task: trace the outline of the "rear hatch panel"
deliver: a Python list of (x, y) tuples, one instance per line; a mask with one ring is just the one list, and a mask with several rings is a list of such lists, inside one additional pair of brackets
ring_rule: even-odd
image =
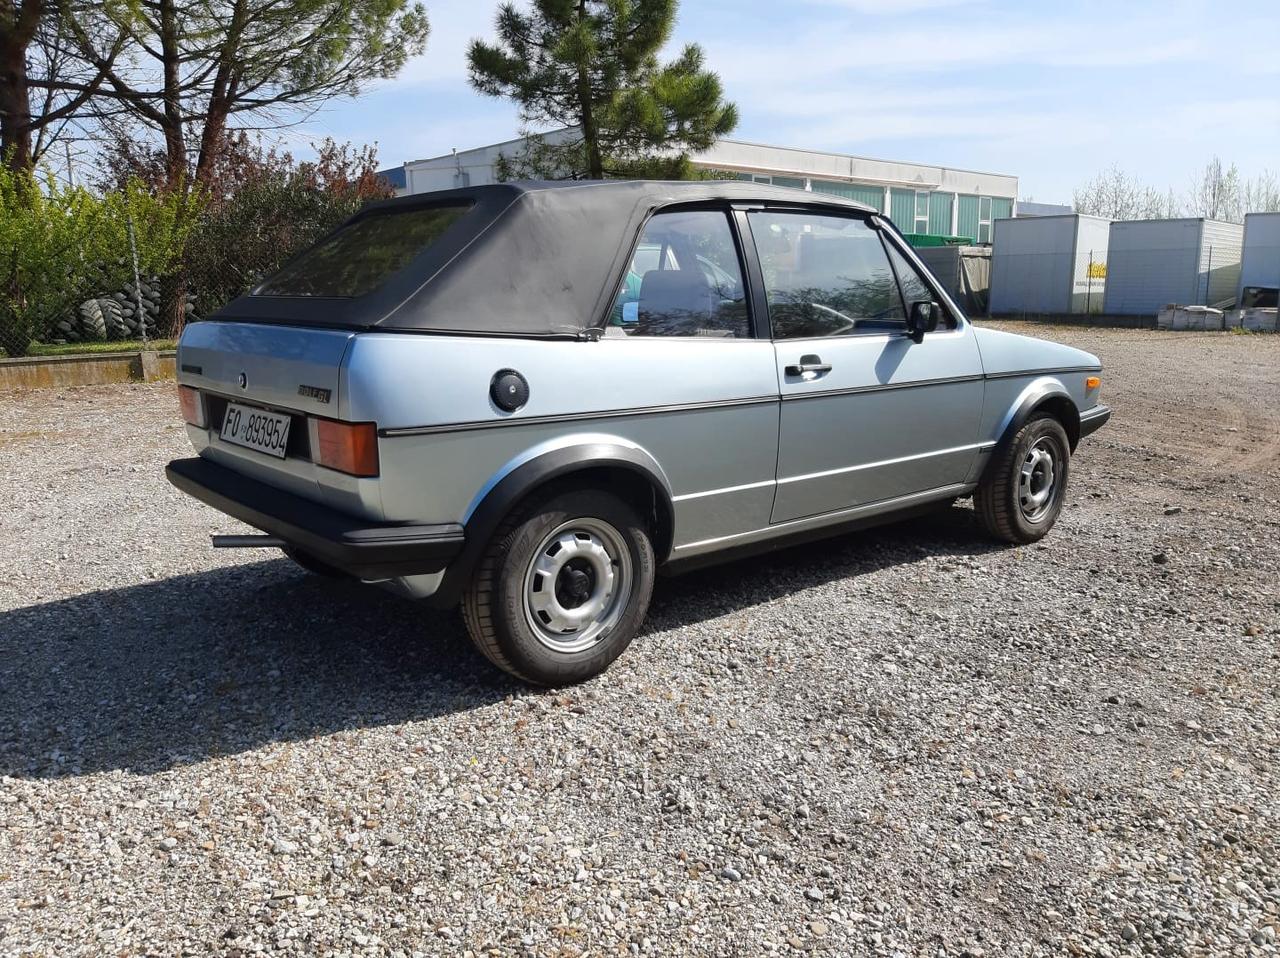
[[(341, 390), (345, 358), (354, 333), (342, 330), (233, 322), (208, 321), (191, 324), (184, 330), (177, 356), (179, 383), (202, 391), (208, 428), (187, 427), (196, 451), (204, 457), (261, 482), (359, 516), (382, 518), (380, 487), (376, 478), (358, 478), (317, 465), (312, 459), (313, 429), (308, 417), (344, 419), (344, 398)], [(281, 459), (225, 442), (219, 438), (227, 404), (236, 403), (288, 413), (291, 418), (287, 457)]]
[(178, 350), (179, 382), (233, 399), (330, 418), (339, 418), (339, 388), (343, 358), (354, 334), (349, 331), (210, 321), (192, 324), (185, 329)]

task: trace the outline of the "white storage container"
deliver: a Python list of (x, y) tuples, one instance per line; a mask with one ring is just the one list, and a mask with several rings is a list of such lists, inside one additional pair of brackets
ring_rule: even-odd
[(1237, 301), (1243, 305), (1243, 290), (1248, 287), (1271, 289), (1280, 289), (1280, 212), (1248, 214), (1245, 219), (1241, 273)]
[(992, 250), (991, 314), (1061, 314), (1094, 313), (1102, 311), (1107, 280), (1110, 220), (1084, 214), (996, 220)]
[(1114, 222), (1110, 229), (1104, 312), (1111, 314), (1156, 315), (1166, 304), (1189, 305), (1213, 305), (1232, 301), (1237, 292), (1244, 229), (1240, 225), (1198, 218), (1184, 219)]

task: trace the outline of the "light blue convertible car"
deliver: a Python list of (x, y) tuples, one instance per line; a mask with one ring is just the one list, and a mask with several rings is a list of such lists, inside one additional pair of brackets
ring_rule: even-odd
[(1097, 358), (1067, 346), (973, 327), (920, 263), (893, 225), (875, 211), (837, 198), (737, 182), (613, 182), (487, 186), (404, 198), (370, 206), (213, 319), (187, 327), (178, 350), (181, 405), (197, 456), (169, 464), (172, 483), (264, 535), (219, 537), (221, 545), (278, 547), (311, 571), (352, 577), (441, 604), (459, 603), (478, 647), (498, 666), (532, 683), (555, 685), (581, 680), (607, 669), (641, 627), (657, 573), (889, 520), (968, 496), (990, 534), (1020, 544), (1047, 534), (1062, 509), (1072, 453), (1110, 414), (1100, 402)]

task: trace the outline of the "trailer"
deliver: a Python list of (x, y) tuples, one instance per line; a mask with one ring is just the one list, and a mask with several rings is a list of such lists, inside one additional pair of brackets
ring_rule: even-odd
[(1249, 213), (1245, 219), (1241, 272), (1237, 302), (1243, 308), (1258, 307), (1273, 308), (1280, 304), (1280, 220), (1280, 212)]
[(1225, 306), (1234, 303), (1239, 283), (1243, 234), (1242, 225), (1200, 218), (1113, 222), (1110, 230), (1104, 312), (1108, 314), (1156, 316), (1165, 305)]
[(1107, 280), (1110, 220), (1083, 214), (1069, 214), (998, 220), (995, 224), (991, 271), (990, 305), (992, 314), (1022, 314), (1055, 315), (1097, 313), (1102, 311)]

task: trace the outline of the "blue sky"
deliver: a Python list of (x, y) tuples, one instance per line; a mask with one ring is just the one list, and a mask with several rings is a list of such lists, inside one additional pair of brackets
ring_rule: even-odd
[[(1185, 192), (1197, 171), (1216, 153), (1248, 175), (1280, 168), (1280, 4), (1275, 0), (1057, 2), (986, 0), (684, 0), (672, 47), (699, 42), (741, 114), (738, 139), (1019, 175), (1022, 197), (1069, 203), (1073, 189), (1113, 162), (1156, 187)], [(508, 139), (518, 128), (516, 113), (508, 103), (476, 95), (466, 82), (465, 49), (470, 37), (492, 37), (495, 0), (426, 0), (433, 30), (426, 54), (409, 63), (400, 77), (312, 117), (291, 134), (296, 147), (325, 135), (357, 142), (377, 142), (383, 166)]]

